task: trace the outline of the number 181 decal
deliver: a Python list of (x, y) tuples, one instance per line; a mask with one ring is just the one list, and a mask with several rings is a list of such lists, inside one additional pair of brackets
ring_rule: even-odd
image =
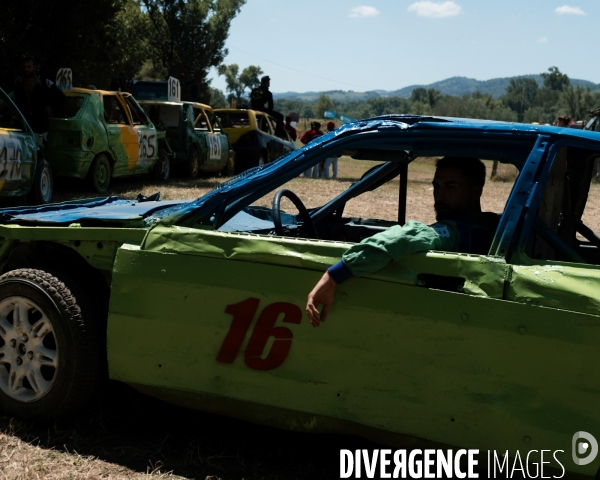
[[(266, 306), (260, 314), (251, 335), (244, 353), (244, 360), (247, 366), (256, 370), (271, 370), (281, 366), (290, 351), (293, 334), (289, 328), (281, 326), (275, 326), (278, 316), (283, 315), (283, 323), (297, 324), (301, 323), (302, 313), (299, 307), (291, 303), (277, 302)], [(231, 325), (217, 357), (217, 361), (223, 363), (233, 363), (241, 348), (251, 323), (258, 309), (260, 300), (256, 298), (248, 298), (242, 302), (227, 306), (225, 312), (233, 316)], [(265, 358), (262, 358), (264, 350), (270, 337), (274, 338), (271, 348)]]

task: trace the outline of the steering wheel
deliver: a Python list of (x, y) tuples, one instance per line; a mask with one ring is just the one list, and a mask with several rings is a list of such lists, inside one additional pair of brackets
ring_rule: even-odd
[(318, 239), (318, 234), (314, 224), (306, 208), (298, 196), (291, 191), (286, 189), (281, 189), (274, 196), (272, 204), (272, 215), (276, 234), (282, 236), (284, 235), (283, 225), (281, 219), (281, 214), (280, 205), (282, 197), (286, 197), (293, 202), (300, 214), (303, 220), (303, 227), (302, 225), (303, 234), (311, 238)]

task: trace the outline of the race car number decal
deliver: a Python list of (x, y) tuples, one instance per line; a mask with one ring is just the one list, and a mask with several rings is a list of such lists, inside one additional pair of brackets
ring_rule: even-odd
[(141, 161), (153, 159), (155, 156), (157, 148), (156, 141), (156, 132), (153, 130), (142, 131), (138, 130), (138, 161)]
[(221, 146), (219, 137), (213, 134), (208, 134), (209, 158), (212, 159), (221, 159)]
[[(244, 353), (244, 361), (247, 366), (256, 370), (271, 370), (281, 366), (290, 351), (293, 334), (289, 328), (281, 326), (274, 326), (277, 320), (282, 314), (284, 323), (297, 324), (301, 323), (302, 313), (299, 307), (293, 304), (284, 302), (277, 302), (266, 306), (260, 314), (252, 332)], [(250, 326), (259, 306), (260, 300), (256, 298), (248, 298), (242, 302), (227, 306), (224, 312), (233, 316), (231, 325), (219, 352), (216, 361), (223, 363), (233, 363), (239, 353)], [(274, 339), (271, 348), (263, 359), (264, 350), (270, 337)]]
[(22, 162), (23, 152), (20, 140), (8, 137), (0, 137), (0, 180), (20, 180), (21, 178)]

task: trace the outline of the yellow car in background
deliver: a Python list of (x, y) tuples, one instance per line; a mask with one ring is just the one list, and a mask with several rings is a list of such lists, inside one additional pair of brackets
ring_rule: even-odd
[(215, 113), (219, 119), (223, 128), (229, 137), (229, 141), (236, 154), (236, 174), (249, 168), (270, 162), (288, 153), (297, 149), (294, 142), (284, 130), (285, 138), (275, 136), (275, 119), (266, 113), (247, 109), (214, 109)]

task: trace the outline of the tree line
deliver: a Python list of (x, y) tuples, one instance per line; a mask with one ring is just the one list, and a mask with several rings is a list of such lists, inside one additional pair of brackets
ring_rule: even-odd
[(225, 102), (223, 94), (211, 87), (207, 76), (210, 68), (220, 66), (228, 52), (225, 45), (231, 22), (244, 4), (246, 0), (96, 0), (92, 2), (65, 0), (3, 0), (2, 7), (4, 21), (0, 22), (0, 56), (5, 67), (0, 72), (0, 85), (10, 92), (18, 72), (20, 60), (25, 56), (33, 56), (40, 67), (40, 73), (53, 80), (59, 68), (72, 68), (74, 85), (108, 89), (112, 79), (123, 73), (128, 77), (163, 79), (173, 76), (198, 85), (199, 100), (206, 103), (213, 101)]
[(533, 122), (553, 124), (559, 115), (569, 115), (574, 120), (586, 120), (591, 110), (600, 107), (600, 91), (590, 91), (589, 87), (577, 86), (573, 87), (568, 76), (555, 67), (550, 67), (547, 72), (542, 73), (543, 83), (541, 87), (534, 79), (526, 78), (511, 79), (504, 95), (496, 99), (490, 94), (477, 92), (464, 96), (445, 95), (435, 89), (416, 88), (411, 93), (410, 98), (390, 97), (381, 97), (355, 102), (338, 102), (322, 93), (316, 102), (306, 102), (297, 100), (279, 99), (275, 101), (275, 108), (284, 113), (294, 112), (300, 117), (311, 117), (322, 118), (324, 110), (335, 110), (337, 116), (342, 115), (357, 119), (389, 114), (410, 114), (444, 116), (533, 123)]

